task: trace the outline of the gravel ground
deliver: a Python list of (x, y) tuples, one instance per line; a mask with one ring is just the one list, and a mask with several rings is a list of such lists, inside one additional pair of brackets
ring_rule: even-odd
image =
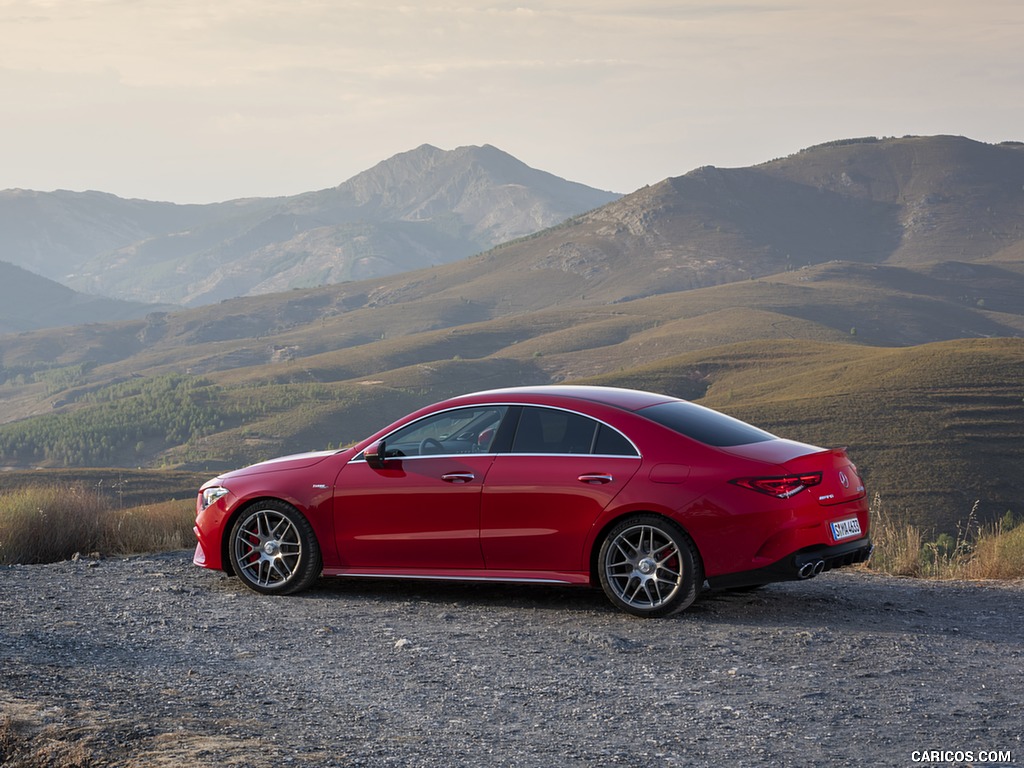
[(192, 567), (186, 551), (158, 555), (0, 568), (0, 763), (15, 766), (621, 766), (1024, 765), (1023, 584), (936, 583), (887, 578), (856, 571), (830, 573), (809, 581), (768, 586), (756, 592), (707, 595), (687, 612), (667, 620), (642, 620), (615, 611), (597, 591), (537, 587), (325, 580), (297, 597), (262, 597), (221, 574)]

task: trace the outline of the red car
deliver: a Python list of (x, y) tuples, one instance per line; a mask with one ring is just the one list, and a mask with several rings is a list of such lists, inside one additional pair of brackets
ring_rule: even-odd
[(664, 395), (625, 389), (579, 386), (542, 386), (496, 390), (457, 397), (414, 412), (348, 449), (289, 456), (224, 474), (203, 485), (197, 503), (195, 564), (236, 574), (247, 586), (261, 593), (284, 594), (304, 589), (321, 576), (421, 578), (601, 586), (614, 606), (641, 617), (665, 616), (687, 608), (705, 585), (717, 590), (813, 576), (827, 570), (866, 560), (871, 552), (868, 505), (863, 480), (843, 449), (824, 449), (784, 439), (707, 408)]

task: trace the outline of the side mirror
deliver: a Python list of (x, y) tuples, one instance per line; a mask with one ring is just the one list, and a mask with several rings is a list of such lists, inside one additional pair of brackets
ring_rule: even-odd
[(384, 469), (386, 461), (386, 448), (384, 439), (370, 445), (364, 450), (363, 455), (367, 465), (373, 469)]

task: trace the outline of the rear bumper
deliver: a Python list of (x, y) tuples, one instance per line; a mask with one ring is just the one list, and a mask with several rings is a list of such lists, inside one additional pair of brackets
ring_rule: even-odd
[(857, 540), (837, 545), (820, 545), (808, 547), (797, 551), (764, 568), (716, 576), (708, 578), (708, 585), (713, 589), (726, 589), (756, 585), (782, 581), (806, 579), (827, 571), (867, 561), (874, 549), (869, 536)]

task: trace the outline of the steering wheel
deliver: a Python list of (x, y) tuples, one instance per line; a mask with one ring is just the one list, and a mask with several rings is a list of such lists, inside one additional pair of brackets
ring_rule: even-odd
[(436, 439), (431, 437), (427, 437), (420, 442), (419, 449), (419, 455), (424, 455), (438, 453), (443, 453), (445, 449), (442, 443)]

